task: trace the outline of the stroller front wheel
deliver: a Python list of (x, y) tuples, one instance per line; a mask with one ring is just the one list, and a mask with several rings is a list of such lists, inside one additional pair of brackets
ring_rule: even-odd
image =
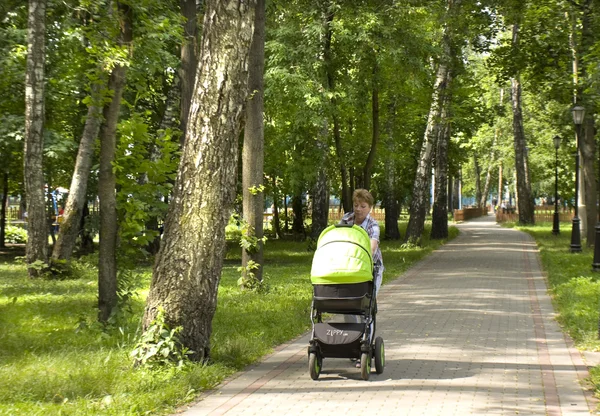
[(384, 370), (385, 362), (385, 358), (384, 343), (382, 337), (377, 337), (375, 340), (374, 354), (376, 374), (382, 374)]
[(371, 354), (369, 353), (363, 352), (361, 355), (361, 360), (360, 358), (361, 366), (361, 378), (364, 380), (368, 380), (370, 375), (371, 369)]
[(310, 353), (309, 358), (309, 369), (310, 375), (313, 380), (317, 380), (320, 374), (322, 366), (322, 359), (318, 354), (313, 352), (314, 353)]

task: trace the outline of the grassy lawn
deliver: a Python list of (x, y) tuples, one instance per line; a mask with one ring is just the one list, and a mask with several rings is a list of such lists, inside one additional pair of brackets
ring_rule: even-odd
[[(225, 259), (211, 341), (213, 362), (209, 365), (193, 364), (179, 368), (134, 368), (129, 354), (138, 340), (140, 322), (151, 276), (151, 267), (140, 267), (128, 279), (135, 294), (126, 309), (107, 328), (96, 324), (97, 274), (94, 256), (78, 263), (79, 278), (70, 280), (32, 280), (27, 278), (25, 266), (13, 260), (18, 251), (10, 250), (0, 253), (0, 415), (120, 415), (167, 414), (179, 406), (193, 400), (202, 390), (212, 388), (228, 376), (261, 358), (276, 346), (305, 332), (310, 326), (311, 287), (309, 277), (312, 255), (306, 242), (271, 240), (266, 245), (264, 270), (268, 291), (262, 294), (240, 291), (235, 283), (239, 277), (240, 248), (232, 243)], [(399, 275), (442, 243), (424, 238), (423, 248), (405, 247), (399, 242), (381, 242), (385, 267), (384, 282)], [(451, 239), (458, 234), (457, 228), (450, 227)]]
[[(517, 228), (528, 233), (534, 237), (540, 250), (543, 268), (547, 274), (549, 289), (552, 295), (558, 322), (571, 337), (578, 349), (590, 351), (600, 351), (600, 341), (598, 336), (599, 326), (600, 291), (600, 273), (592, 271), (593, 249), (586, 246), (585, 241), (582, 242), (583, 251), (579, 253), (570, 253), (571, 224), (561, 223), (561, 233), (557, 236), (551, 235), (552, 223), (539, 223), (534, 226)], [(600, 369), (596, 367), (590, 371), (591, 375), (591, 380), (595, 386), (597, 396), (600, 389)]]

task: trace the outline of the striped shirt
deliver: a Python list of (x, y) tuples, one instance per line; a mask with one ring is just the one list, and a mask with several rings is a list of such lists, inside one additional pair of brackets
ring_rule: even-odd
[[(379, 244), (380, 238), (380, 229), (377, 221), (368, 214), (363, 222), (359, 226), (364, 229), (367, 233), (370, 239), (376, 240)], [(381, 251), (378, 244), (377, 248), (373, 254), (373, 259), (374, 267), (379, 268), (383, 273), (383, 264)], [(350, 212), (343, 215), (342, 219), (340, 221), (341, 225), (342, 224), (354, 225), (354, 212)]]

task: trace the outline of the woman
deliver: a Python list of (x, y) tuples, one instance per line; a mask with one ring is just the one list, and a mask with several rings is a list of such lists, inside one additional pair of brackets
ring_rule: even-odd
[[(375, 293), (377, 294), (381, 285), (383, 272), (384, 268), (383, 264), (381, 251), (379, 247), (380, 228), (377, 221), (369, 215), (374, 204), (374, 199), (370, 192), (365, 189), (356, 189), (353, 194), (352, 198), (353, 202), (353, 212), (346, 213), (339, 222), (343, 224), (356, 225), (362, 227), (367, 233), (370, 239), (374, 268), (373, 275), (375, 287)], [(358, 317), (353, 315), (344, 315), (345, 322), (358, 322)], [(356, 361), (356, 367), (360, 369), (360, 361)]]
[(381, 251), (379, 247), (380, 229), (377, 221), (369, 215), (374, 204), (374, 199), (370, 192), (365, 189), (356, 189), (353, 194), (352, 198), (353, 202), (353, 212), (346, 213), (339, 222), (343, 224), (356, 225), (362, 227), (367, 233), (370, 239), (371, 245), (371, 250), (374, 266), (373, 278), (377, 294), (381, 285), (383, 270), (384, 270)]

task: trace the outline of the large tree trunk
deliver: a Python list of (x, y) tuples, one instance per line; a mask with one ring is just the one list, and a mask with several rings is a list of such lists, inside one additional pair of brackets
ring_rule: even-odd
[(181, 67), (179, 73), (181, 82), (180, 123), (182, 132), (181, 143), (185, 140), (187, 129), (191, 102), (194, 89), (194, 83), (196, 75), (197, 57), (197, 0), (180, 0), (180, 5), (181, 13), (185, 19), (184, 26), (184, 41), (181, 47), (180, 55), (181, 57)]
[(202, 42), (189, 124), (172, 199), (166, 221), (162, 244), (156, 261), (142, 326), (146, 331), (156, 317), (159, 309), (163, 309), (165, 322), (172, 328), (181, 326), (180, 340), (184, 346), (193, 351), (192, 359), (203, 360), (209, 356), (213, 317), (216, 309), (217, 295), (225, 248), (225, 229), (236, 194), (239, 131), (247, 93), (249, 49), (253, 33), (255, 1), (227, 0), (212, 0), (206, 2)]
[[(519, 224), (534, 224), (535, 220), (534, 215), (534, 202), (532, 197), (528, 171), (526, 149), (526, 140), (524, 132), (521, 102), (521, 86), (519, 74), (516, 74), (511, 80), (514, 143), (515, 157), (515, 166), (517, 181), (517, 197), (519, 220)], [(512, 46), (517, 52), (518, 48), (518, 38), (519, 24), (513, 24), (513, 37)]]
[[(247, 232), (250, 236), (258, 239), (256, 246), (248, 249), (242, 247), (242, 258), (243, 280), (248, 283), (252, 280), (262, 281), (263, 261), (263, 223), (264, 201), (263, 182), (264, 160), (264, 125), (263, 121), (264, 105), (264, 55), (265, 33), (265, 0), (257, 0), (254, 24), (254, 32), (249, 57), (249, 73), (248, 82), (249, 98), (247, 106), (242, 159), (243, 217), (249, 225)], [(248, 268), (249, 262), (253, 262), (257, 268), (253, 269)]]
[[(432, 225), (430, 237), (433, 239), (444, 239), (448, 238), (448, 205), (447, 188), (448, 166), (448, 149), (450, 138), (450, 125), (447, 115), (448, 108), (445, 104), (442, 114), (442, 127), (440, 128), (439, 135), (436, 146), (435, 185), (434, 194), (434, 200), (432, 212)], [(449, 97), (445, 96), (445, 101), (450, 101)]]
[(82, 215), (83, 207), (86, 202), (86, 198), (87, 184), (91, 167), (94, 151), (94, 143), (98, 135), (101, 123), (101, 106), (99, 103), (100, 98), (98, 94), (99, 89), (99, 85), (92, 85), (92, 99), (88, 111), (84, 128), (80, 142), (73, 175), (57, 240), (53, 248), (52, 257), (52, 261), (63, 260), (69, 260), (71, 256), (76, 242)]
[[(117, 302), (117, 274), (116, 255), (118, 223), (116, 205), (116, 179), (113, 169), (116, 150), (116, 133), (122, 94), (126, 83), (126, 75), (127, 67), (123, 65), (116, 65), (113, 69), (109, 79), (109, 88), (113, 93), (111, 102), (104, 107), (104, 123), (101, 134), (100, 162), (98, 192), (100, 209), (100, 229), (98, 279), (98, 305), (99, 313), (98, 317), (101, 322), (107, 322)], [(122, 45), (129, 45), (132, 40), (132, 25), (131, 8), (125, 4), (117, 3), (121, 30), (119, 42)]]
[[(29, 0), (28, 25), (27, 41), (28, 45), (25, 86), (25, 133), (24, 156), (24, 176), (27, 211), (28, 215), (27, 220), (28, 237), (26, 249), (26, 260), (28, 265), (38, 262), (46, 263), (47, 259), (48, 230), (46, 218), (44, 186), (43, 161), (44, 97), (46, 0)], [(41, 267), (28, 267), (28, 273), (30, 277), (36, 277), (40, 275)]]
[[(446, 23), (442, 39), (443, 52), (436, 72), (436, 76), (424, 139), (422, 143), (410, 207), (410, 216), (405, 238), (405, 242), (420, 244), (429, 202), (429, 193), (431, 173), (432, 157), (440, 125), (443, 106), (447, 103), (443, 98), (450, 85), (450, 68), (452, 59), (451, 28)], [(460, 0), (448, 0), (446, 15), (455, 14), (460, 4)]]

